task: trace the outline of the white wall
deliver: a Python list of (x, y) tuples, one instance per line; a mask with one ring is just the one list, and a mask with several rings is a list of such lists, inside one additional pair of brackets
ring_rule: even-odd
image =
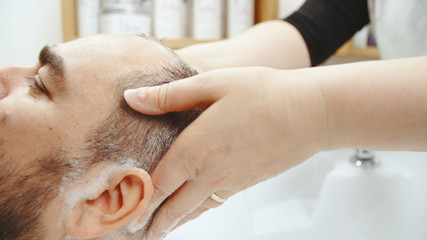
[(62, 42), (62, 31), (61, 4), (61, 0), (0, 0), (0, 65), (11, 64), (35, 64), (39, 51), (44, 45)]
[(288, 16), (294, 12), (294, 11), (298, 10), (301, 5), (306, 1), (304, 0), (280, 0), (279, 3), (279, 18), (284, 18)]

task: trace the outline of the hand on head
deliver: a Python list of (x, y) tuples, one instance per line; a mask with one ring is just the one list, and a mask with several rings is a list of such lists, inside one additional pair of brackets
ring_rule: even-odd
[[(153, 199), (139, 221), (142, 226), (160, 204), (165, 201), (156, 214), (147, 234), (148, 239), (160, 238), (178, 226), (198, 216), (205, 211), (221, 204), (213, 194), (225, 199), (255, 184), (277, 175), (301, 162), (319, 150), (319, 146), (313, 143), (321, 142), (322, 132), (317, 130), (318, 123), (300, 121), (296, 122), (301, 116), (319, 119), (315, 116), (307, 116), (307, 102), (299, 101), (298, 95), (303, 93), (313, 97), (309, 100), (318, 101), (315, 88), (296, 88), (292, 81), (287, 81), (283, 72), (267, 68), (239, 68), (213, 71), (157, 87), (138, 89), (126, 93), (125, 98), (132, 108), (145, 114), (162, 114), (166, 112), (180, 111), (193, 108), (201, 108), (205, 111), (180, 134), (151, 175), (154, 187)], [(311, 135), (302, 134), (311, 130)], [(320, 111), (311, 111), (317, 114)]]

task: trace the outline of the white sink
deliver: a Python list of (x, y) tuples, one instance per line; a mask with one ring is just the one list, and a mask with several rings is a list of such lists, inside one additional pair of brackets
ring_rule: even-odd
[(427, 240), (427, 153), (405, 152), (375, 152), (380, 165), (373, 169), (358, 168), (349, 162), (350, 157), (355, 151), (351, 149), (342, 149), (334, 151), (319, 153), (306, 162), (274, 179), (262, 183), (234, 196), (219, 208), (211, 210), (192, 222), (188, 223), (170, 234), (165, 240), (201, 239), (206, 240), (234, 240), (238, 239), (259, 240), (291, 240), (304, 239), (329, 240), (333, 239), (394, 240), (402, 239)]

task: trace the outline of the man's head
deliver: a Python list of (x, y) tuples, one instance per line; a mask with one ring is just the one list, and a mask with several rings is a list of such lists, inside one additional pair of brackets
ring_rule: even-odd
[(155, 116), (145, 116), (130, 109), (123, 100), (123, 90), (130, 88), (156, 85), (192, 76), (196, 73), (183, 63), (170, 51), (154, 42), (138, 36), (122, 36), (100, 35), (44, 48), (39, 57), (40, 62), (36, 66), (0, 68), (0, 239), (60, 239), (68, 235), (74, 238), (85, 239), (118, 232), (127, 239), (138, 239), (141, 234), (127, 234), (116, 229), (125, 229), (126, 225), (142, 213), (152, 194), (152, 186), (149, 174), (183, 128), (196, 118), (199, 112), (191, 111)]

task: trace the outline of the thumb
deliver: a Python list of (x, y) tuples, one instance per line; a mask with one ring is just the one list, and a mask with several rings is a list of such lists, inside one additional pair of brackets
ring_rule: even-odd
[(130, 107), (139, 112), (152, 115), (158, 115), (170, 112), (182, 111), (195, 108), (204, 108), (219, 99), (219, 87), (212, 84), (204, 78), (203, 78), (203, 74), (158, 86), (150, 87), (144, 87), (136, 89), (129, 89), (124, 92), (124, 97)]

